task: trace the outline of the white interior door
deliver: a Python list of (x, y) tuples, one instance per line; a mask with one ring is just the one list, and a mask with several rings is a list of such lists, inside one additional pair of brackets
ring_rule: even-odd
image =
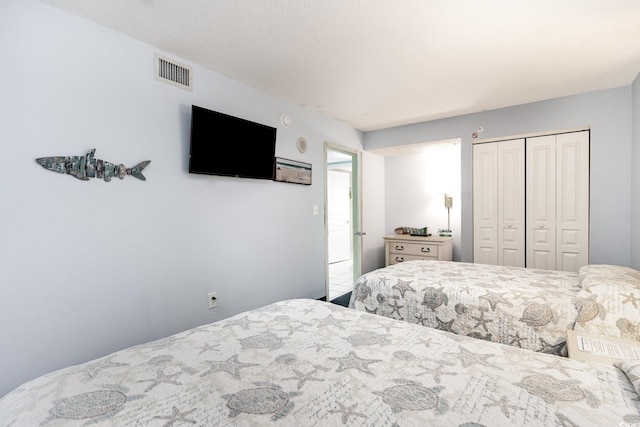
[(351, 199), (351, 172), (340, 170), (327, 170), (327, 184), (328, 198), (327, 215), (328, 237), (328, 263), (332, 263), (344, 261), (351, 259), (352, 244), (352, 238), (353, 234), (351, 216), (352, 216)]
[(497, 197), (497, 143), (473, 145), (473, 204), (474, 236), (474, 263), (498, 264), (498, 236), (497, 225), (498, 221), (497, 210), (498, 206)]
[(525, 148), (524, 139), (518, 139), (498, 142), (498, 228), (498, 265), (518, 267), (525, 267)]
[(564, 271), (579, 271), (580, 267), (588, 264), (589, 231), (589, 131), (584, 131), (557, 135), (556, 142), (556, 177), (556, 269)]
[(589, 131), (527, 138), (527, 267), (552, 270), (575, 271), (588, 263), (589, 249)]
[(527, 191), (527, 247), (526, 252), (527, 256), (526, 265), (530, 268), (552, 270), (556, 269), (556, 156), (555, 135), (527, 138), (526, 145), (527, 177), (526, 181)]

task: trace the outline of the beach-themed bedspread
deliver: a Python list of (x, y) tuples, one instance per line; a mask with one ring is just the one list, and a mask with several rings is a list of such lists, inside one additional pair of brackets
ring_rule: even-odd
[(625, 266), (601, 264), (594, 264), (582, 267), (579, 272), (581, 288), (576, 298), (576, 305), (579, 312), (574, 329), (578, 331), (584, 331), (592, 334), (616, 337), (640, 342), (640, 271)]
[(445, 261), (417, 260), (399, 263), (364, 274), (357, 280), (350, 301), (351, 308), (451, 332), (544, 353), (566, 356), (566, 328), (572, 328), (577, 316), (575, 298), (580, 288), (578, 273)]
[[(612, 365), (591, 364), (474, 339), (366, 313), (315, 300), (288, 300), (249, 311), (219, 322), (195, 328), (164, 339), (126, 349), (87, 363), (63, 369), (25, 383), (0, 400), (0, 426), (78, 426), (82, 425), (129, 426), (261, 426), (271, 424), (279, 426), (410, 426), (441, 425), (614, 426), (640, 422), (638, 395), (625, 371)], [(623, 367), (632, 376), (635, 363)]]

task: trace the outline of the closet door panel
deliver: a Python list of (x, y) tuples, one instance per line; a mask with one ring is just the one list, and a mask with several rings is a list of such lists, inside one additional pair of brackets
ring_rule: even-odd
[(498, 166), (498, 265), (525, 267), (525, 195), (524, 191), (525, 165), (524, 139), (502, 141), (497, 144)]
[(498, 237), (497, 226), (497, 147), (495, 143), (473, 145), (473, 199), (474, 221), (474, 262), (486, 264), (497, 264)]
[(555, 270), (556, 266), (556, 149), (555, 135), (540, 137), (528, 138), (526, 142), (526, 215), (527, 219), (526, 232), (526, 265), (530, 268), (548, 269)]
[(474, 262), (553, 270), (577, 271), (589, 261), (589, 130), (515, 140), (493, 142), (473, 145)]
[(582, 266), (588, 264), (589, 210), (589, 132), (577, 132), (557, 135), (557, 195), (556, 231), (557, 247), (556, 266), (558, 270), (571, 271), (577, 271)]

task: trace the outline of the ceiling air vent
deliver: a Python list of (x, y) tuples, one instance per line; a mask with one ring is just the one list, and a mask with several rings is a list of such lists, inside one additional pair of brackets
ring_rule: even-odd
[(165, 57), (155, 54), (155, 79), (192, 91), (192, 68), (172, 61)]

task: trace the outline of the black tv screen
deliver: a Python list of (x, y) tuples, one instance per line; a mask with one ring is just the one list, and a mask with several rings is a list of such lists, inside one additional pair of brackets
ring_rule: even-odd
[(192, 108), (189, 165), (189, 173), (215, 175), (273, 180), (274, 175), (275, 148), (276, 138), (276, 128), (193, 105)]

